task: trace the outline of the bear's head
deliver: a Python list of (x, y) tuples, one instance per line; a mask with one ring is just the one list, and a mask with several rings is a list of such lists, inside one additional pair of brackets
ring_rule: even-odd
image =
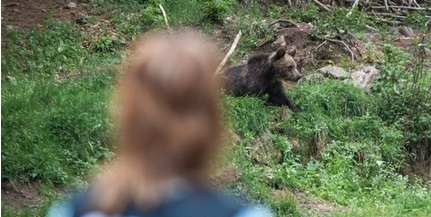
[(275, 73), (275, 79), (280, 80), (287, 80), (295, 82), (299, 80), (302, 76), (299, 72), (297, 68), (297, 65), (293, 58), (296, 53), (296, 48), (291, 49), (287, 51), (286, 50), (285, 48), (279, 48), (276, 52), (272, 53), (269, 57), (269, 62), (273, 68)]

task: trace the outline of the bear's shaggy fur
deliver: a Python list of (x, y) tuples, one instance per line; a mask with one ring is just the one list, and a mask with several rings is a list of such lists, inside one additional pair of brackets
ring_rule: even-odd
[(282, 47), (272, 54), (258, 54), (250, 57), (246, 64), (232, 67), (227, 70), (222, 76), (223, 84), (226, 93), (235, 96), (246, 96), (244, 95), (260, 96), (268, 94), (268, 103), (278, 106), (282, 106), (287, 105), (292, 111), (298, 111), (296, 105), (286, 96), (282, 83), (283, 80), (287, 80), (295, 82), (301, 78), (301, 75), (298, 71), (296, 63), (293, 58), (296, 52), (295, 48), (291, 50), (287, 51)]

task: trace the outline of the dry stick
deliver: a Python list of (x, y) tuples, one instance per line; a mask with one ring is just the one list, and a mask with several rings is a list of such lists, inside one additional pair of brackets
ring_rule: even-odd
[(331, 11), (329, 8), (317, 0), (313, 0), (314, 3), (321, 7), (325, 10), (329, 12)]
[(328, 42), (325, 40), (316, 47), (310, 51), (311, 59), (311, 63), (313, 64), (316, 69), (317, 67), (318, 66), (314, 63), (314, 59), (313, 52), (315, 51)]
[(322, 40), (326, 40), (334, 43), (339, 43), (345, 46), (348, 51), (350, 52), (351, 60), (352, 64), (354, 61), (354, 54), (352, 50), (350, 48), (346, 43), (340, 40), (332, 39), (318, 36), (314, 36)]
[(350, 53), (351, 57), (351, 61), (353, 64), (354, 60), (354, 54), (353, 52), (348, 45), (344, 42), (340, 40), (325, 38), (327, 40), (334, 43), (339, 43), (343, 44)]
[[(418, 11), (422, 10), (431, 11), (431, 8), (420, 8), (416, 7), (400, 6), (388, 6), (389, 8), (398, 9), (413, 10), (418, 10)], [(372, 9), (382, 9), (386, 7), (383, 6), (371, 6)]]
[(389, 8), (387, 0), (384, 0), (384, 2), (386, 10), (389, 10)]
[(353, 12), (353, 11), (357, 6), (359, 2), (359, 0), (355, 0), (355, 1), (352, 6), (352, 7), (348, 13), (347, 13), (346, 17), (349, 17)]
[(168, 22), (166, 13), (162, 5), (163, 4), (159, 4), (159, 8), (161, 9), (164, 19), (166, 25), (168, 30), (170, 30), (170, 28)]
[(395, 15), (391, 13), (374, 13), (374, 15), (379, 15), (383, 16), (390, 17), (398, 19), (406, 19), (406, 18), (405, 16)]
[(292, 21), (285, 19), (279, 19), (273, 22), (268, 25), (268, 28), (272, 28), (270, 27), (278, 23), (286, 23), (291, 24), (297, 28), (299, 27), (298, 24)]
[(240, 39), (242, 34), (241, 29), (236, 36), (232, 45), (228, 52), (223, 59), (220, 64), (219, 64), (215, 73), (216, 75), (218, 74), (222, 74), (221, 70), (226, 63), (228, 59), (233, 53)]

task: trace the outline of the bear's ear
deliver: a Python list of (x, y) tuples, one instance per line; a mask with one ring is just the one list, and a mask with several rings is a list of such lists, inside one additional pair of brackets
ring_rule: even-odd
[(286, 52), (287, 51), (283, 48), (279, 48), (277, 51), (272, 54), (271, 53), (270, 59), (271, 61), (275, 61), (283, 57), (284, 57), (284, 56)]
[(288, 52), (287, 50), (287, 54), (293, 57), (295, 56), (296, 52), (296, 47), (292, 47)]

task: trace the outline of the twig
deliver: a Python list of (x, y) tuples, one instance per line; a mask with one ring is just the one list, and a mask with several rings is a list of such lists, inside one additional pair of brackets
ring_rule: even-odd
[(369, 30), (376, 32), (377, 32), (379, 31), (375, 28), (368, 25), (365, 25), (365, 27)]
[(218, 66), (216, 71), (215, 74), (222, 74), (221, 70), (226, 63), (227, 61), (234, 51), (240, 39), (242, 34), (241, 29), (236, 36), (233, 43), (232, 44), (231, 48), (229, 50), (221, 62)]
[(359, 2), (359, 0), (355, 0), (355, 1), (352, 6), (352, 7), (348, 13), (347, 13), (346, 17), (349, 17), (353, 12), (353, 11), (357, 6)]
[(164, 19), (166, 25), (168, 30), (170, 30), (170, 28), (168, 22), (167, 16), (165, 11), (162, 5), (163, 4), (159, 4), (159, 8), (161, 9)]
[(317, 0), (313, 0), (314, 3), (321, 7), (325, 10), (329, 12), (331, 11), (329, 8)]
[(299, 27), (298, 24), (292, 21), (285, 19), (279, 19), (269, 24), (268, 28), (272, 28), (270, 27), (278, 23), (287, 23), (292, 25), (296, 27), (297, 28)]
[(12, 7), (19, 6), (19, 3), (8, 3), (4, 5), (2, 6), (4, 7)]
[(315, 66), (313, 67), (317, 68), (317, 66), (314, 62), (314, 57), (313, 52), (320, 48), (322, 46), (327, 43), (327, 40), (325, 40), (316, 47), (310, 51), (311, 61), (311, 63)]
[(351, 57), (351, 61), (353, 64), (354, 60), (354, 54), (353, 52), (348, 45), (344, 42), (340, 40), (325, 38), (324, 39), (334, 43), (340, 43), (345, 46), (348, 51), (350, 52)]
[(391, 13), (374, 13), (374, 15), (378, 15), (390, 17), (398, 19), (403, 19), (407, 18), (405, 16), (395, 15)]
[(325, 37), (321, 37), (316, 35), (313, 37), (316, 37), (322, 40), (326, 40), (334, 43), (339, 43), (346, 47), (347, 51), (349, 51), (351, 59), (352, 64), (354, 61), (354, 56), (355, 56), (353, 52), (348, 45), (344, 42), (340, 40), (327, 38)]
[[(431, 11), (431, 8), (422, 8), (416, 7), (400, 6), (388, 6), (389, 8), (396, 9), (414, 10), (420, 10), (418, 11), (422, 10)], [(387, 7), (384, 6), (371, 6), (372, 9), (383, 9)]]
[(320, 44), (312, 50), (312, 51), (316, 50), (322, 46), (327, 43), (327, 40), (326, 40)]
[(389, 8), (387, 0), (384, 0), (384, 2), (386, 10), (389, 10)]

